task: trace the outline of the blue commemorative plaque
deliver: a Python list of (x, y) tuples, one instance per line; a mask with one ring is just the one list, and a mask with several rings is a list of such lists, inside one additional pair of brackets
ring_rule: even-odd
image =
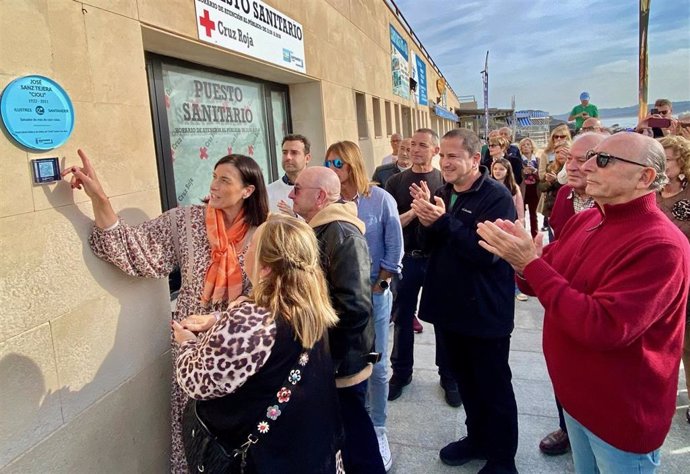
[(72, 103), (69, 97), (62, 87), (50, 78), (36, 75), (32, 75), (15, 79), (4, 89), (0, 103), (0, 113), (4, 124), (10, 135), (19, 143), (28, 148), (38, 150), (49, 150), (64, 144), (71, 134), (74, 127), (74, 111)]

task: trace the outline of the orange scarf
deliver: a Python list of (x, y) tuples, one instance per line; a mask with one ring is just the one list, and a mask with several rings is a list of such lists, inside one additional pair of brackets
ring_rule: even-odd
[(211, 263), (206, 274), (202, 298), (202, 303), (205, 307), (209, 302), (216, 304), (225, 300), (229, 302), (240, 296), (242, 289), (242, 274), (237, 254), (237, 246), (241, 244), (245, 238), (249, 226), (244, 219), (244, 209), (240, 210), (230, 228), (226, 230), (224, 222), (224, 214), (222, 210), (207, 206), (205, 220), (207, 234), (211, 249)]

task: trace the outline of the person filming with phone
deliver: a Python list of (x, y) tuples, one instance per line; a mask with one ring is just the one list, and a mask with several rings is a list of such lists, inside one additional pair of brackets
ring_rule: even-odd
[(672, 134), (674, 130), (678, 127), (678, 121), (672, 117), (672, 104), (670, 100), (666, 99), (657, 99), (649, 115), (639, 122), (635, 129), (636, 132), (657, 138)]

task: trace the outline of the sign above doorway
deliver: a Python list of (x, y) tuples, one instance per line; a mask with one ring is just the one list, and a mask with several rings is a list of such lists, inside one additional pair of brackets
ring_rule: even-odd
[(302, 25), (259, 0), (235, 0), (230, 2), (218, 0), (195, 0), (197, 29), (200, 40), (283, 67), (306, 74), (303, 30)]

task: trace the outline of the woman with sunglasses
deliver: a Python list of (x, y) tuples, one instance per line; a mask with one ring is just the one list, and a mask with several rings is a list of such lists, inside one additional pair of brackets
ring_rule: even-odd
[(369, 380), (368, 393), (371, 417), (377, 436), (381, 455), (386, 471), (393, 465), (386, 432), (388, 385), (388, 341), (389, 324), (392, 305), (392, 295), (389, 287), (392, 277), (400, 273), (403, 254), (403, 242), (402, 229), (396, 203), (391, 195), (368, 180), (360, 147), (351, 141), (342, 141), (333, 144), (327, 149), (325, 165), (334, 170), (341, 182), (341, 198), (346, 201), (354, 201), (358, 208), (358, 216), (366, 225), (365, 238), (367, 242), (371, 259), (371, 274), (373, 314), (375, 329), (376, 352), (382, 355), (381, 360), (374, 365), (372, 375)]
[[(690, 241), (690, 187), (688, 183), (690, 176), (690, 141), (680, 136), (669, 136), (661, 139), (660, 142), (664, 149), (666, 156), (666, 174), (669, 180), (665, 187), (657, 194), (656, 199), (657, 205)], [(686, 320), (684, 342), (682, 357), (685, 373), (687, 392), (690, 398), (690, 300), (686, 313)], [(690, 407), (685, 414), (687, 422), (690, 423)]]
[[(564, 124), (555, 127), (551, 134), (547, 146), (543, 149), (539, 155), (539, 159), (538, 174), (540, 182), (538, 189), (541, 192), (544, 186), (544, 182), (547, 171), (547, 167), (556, 160), (556, 148), (566, 145), (569, 149), (572, 139), (569, 128)], [(544, 220), (542, 230), (551, 232), (548, 223), (548, 216), (544, 215)], [(538, 207), (538, 213), (543, 206), (543, 200), (541, 196)]]

